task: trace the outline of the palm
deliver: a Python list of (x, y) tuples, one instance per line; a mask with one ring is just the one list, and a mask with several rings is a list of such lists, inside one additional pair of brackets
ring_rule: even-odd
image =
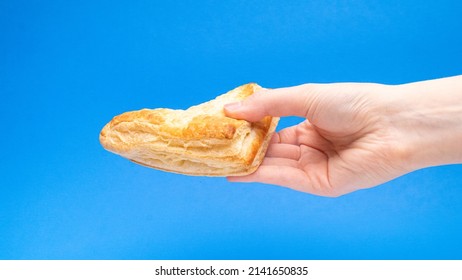
[(385, 176), (393, 176), (393, 168), (387, 167), (386, 156), (375, 153), (383, 142), (367, 141), (373, 139), (374, 135), (351, 136), (333, 137), (322, 132), (307, 121), (298, 125), (282, 130), (274, 138), (270, 146), (266, 157), (259, 171), (264, 175), (271, 172), (273, 177), (280, 176), (283, 185), (299, 190), (321, 195), (338, 195), (350, 192), (360, 187), (372, 186), (380, 182)]

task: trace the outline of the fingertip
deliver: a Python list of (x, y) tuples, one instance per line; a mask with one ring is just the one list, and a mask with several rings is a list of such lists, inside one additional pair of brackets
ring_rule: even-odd
[(251, 176), (255, 173), (252, 173), (252, 174), (240, 176), (227, 176), (226, 178), (228, 181), (229, 182), (246, 183), (253, 182), (253, 177)]
[(240, 112), (242, 108), (242, 102), (235, 102), (233, 103), (225, 104), (223, 108), (224, 112), (226, 116), (239, 119), (241, 114), (240, 113)]
[(224, 108), (226, 112), (231, 113), (237, 111), (239, 111), (240, 108), (242, 108), (242, 102), (232, 102), (234, 103), (229, 103), (224, 105)]
[(242, 102), (235, 102), (237, 103), (232, 103), (224, 105), (223, 109), (226, 116), (236, 119), (249, 121), (251, 122), (258, 121), (261, 119), (255, 110), (255, 109), (250, 108), (248, 105), (246, 106), (243, 105)]
[(270, 141), (270, 144), (277, 144), (281, 143), (281, 138), (278, 132), (275, 132), (272, 137)]
[(240, 180), (241, 177), (239, 176), (227, 176), (226, 178), (228, 182), (241, 182), (242, 179)]
[(228, 182), (234, 182), (234, 180), (235, 176), (227, 176), (226, 179)]

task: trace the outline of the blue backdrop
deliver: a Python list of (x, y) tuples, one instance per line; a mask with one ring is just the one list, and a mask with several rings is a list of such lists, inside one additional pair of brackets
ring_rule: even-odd
[[(335, 199), (318, 197), (278, 187), (260, 184), (232, 184), (221, 178), (190, 177), (166, 173), (138, 166), (103, 149), (98, 140), (100, 130), (113, 116), (126, 111), (150, 107), (187, 108), (247, 82), (256, 82), (266, 87), (280, 87), (312, 82), (364, 81), (395, 84), (462, 74), (462, 1), (455, 1), (81, 1), (4, 1), (0, 2), (0, 111), (1, 122), (0, 191), (0, 258), (5, 259), (456, 259), (462, 258), (462, 166), (452, 165), (421, 170), (372, 189), (361, 191)], [(298, 122), (298, 118), (285, 118), (280, 122), (279, 129)]]

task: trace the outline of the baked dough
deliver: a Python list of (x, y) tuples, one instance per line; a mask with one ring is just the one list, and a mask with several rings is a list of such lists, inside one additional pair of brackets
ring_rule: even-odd
[(251, 123), (247, 121), (226, 117), (223, 110), (225, 104), (240, 101), (262, 88), (258, 84), (251, 83), (239, 87), (210, 101), (191, 107), (186, 110), (175, 110), (162, 108), (156, 109), (144, 109), (137, 111), (127, 112), (113, 118), (102, 130), (100, 134), (100, 142), (105, 149), (129, 159), (134, 162), (145, 166), (170, 172), (199, 176), (237, 176), (250, 174), (256, 170), (262, 161), (273, 133), (276, 128), (279, 118), (268, 116), (257, 122)]

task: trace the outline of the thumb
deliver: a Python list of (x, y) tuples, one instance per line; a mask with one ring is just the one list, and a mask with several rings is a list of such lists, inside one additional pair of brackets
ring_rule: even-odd
[(268, 89), (261, 90), (255, 93), (244, 100), (239, 102), (227, 104), (224, 107), (224, 111), (227, 116), (238, 119), (243, 119), (252, 122), (258, 121), (267, 116), (279, 117), (282, 116), (296, 116), (305, 117), (309, 109), (311, 96), (307, 90), (306, 85), (298, 86), (268, 90)]

